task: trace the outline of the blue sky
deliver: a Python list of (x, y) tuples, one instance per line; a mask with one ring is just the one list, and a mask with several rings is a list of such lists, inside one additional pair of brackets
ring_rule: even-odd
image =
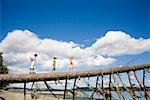
[(54, 39), (63, 40), (73, 40), (77, 42), (81, 42), (82, 44), (83, 40), (85, 40), (91, 38), (97, 38), (104, 35), (106, 31), (111, 30), (121, 30), (126, 32), (135, 37), (141, 37), (146, 38), (150, 37), (149, 12), (148, 10), (150, 9), (149, 4), (149, 0), (1, 0), (1, 7), (2, 11), (1, 18), (2, 16), (1, 23), (1, 35), (0, 40), (4, 39), (4, 38), (8, 32), (13, 30), (16, 29), (27, 29), (32, 31), (36, 33), (42, 38), (49, 37)]
[[(131, 37), (138, 38), (142, 37), (146, 39), (150, 38), (150, 0), (0, 0), (0, 42), (6, 37), (7, 33), (13, 31), (14, 29), (25, 30), (25, 29), (36, 33), (39, 38), (51, 38), (55, 40), (68, 41), (72, 40), (76, 43), (82, 44), (86, 46), (91, 46), (95, 42), (97, 38), (103, 37), (108, 30), (115, 31), (122, 31), (128, 33)], [(141, 54), (136, 55), (116, 57), (116, 59), (119, 61), (111, 66), (116, 66), (127, 62), (131, 59), (134, 59), (135, 56), (138, 56), (142, 59), (139, 61), (135, 61), (138, 63), (148, 63), (150, 60), (147, 59), (150, 55), (149, 51)]]

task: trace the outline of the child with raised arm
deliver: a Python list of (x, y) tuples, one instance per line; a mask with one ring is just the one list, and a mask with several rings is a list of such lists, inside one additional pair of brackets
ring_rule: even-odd
[(30, 58), (31, 62), (30, 69), (30, 73), (36, 73), (34, 72), (36, 61), (36, 57), (39, 55), (35, 54), (34, 55), (34, 56)]

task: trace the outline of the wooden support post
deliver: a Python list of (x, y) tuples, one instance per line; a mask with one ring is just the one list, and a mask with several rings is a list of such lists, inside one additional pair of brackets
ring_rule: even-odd
[(135, 78), (137, 81), (141, 89), (142, 90), (143, 90), (142, 86), (139, 80), (138, 79), (137, 75), (136, 75), (135, 71), (133, 71), (134, 73)]
[(26, 83), (24, 83), (24, 100), (26, 100)]
[(145, 69), (143, 69), (143, 85), (145, 88)]
[[(131, 88), (133, 88), (130, 77), (129, 72), (127, 72), (129, 83)], [(135, 90), (131, 90), (133, 95), (133, 100), (136, 100), (136, 95), (134, 91)]]
[(67, 86), (67, 79), (66, 77), (65, 86), (64, 97), (63, 96), (64, 100), (65, 100), (66, 96)]
[(31, 92), (33, 89), (33, 87), (35, 82), (33, 82), (31, 88)]
[[(145, 89), (145, 69), (143, 69), (143, 86)], [(148, 93), (144, 93), (144, 94), (147, 100), (147, 96), (150, 96), (146, 94)]]
[(93, 96), (96, 91), (97, 91), (97, 87), (99, 78), (99, 76), (97, 76), (95, 87), (95, 89), (91, 96), (93, 100)]
[(97, 76), (96, 83), (96, 87), (95, 91), (96, 93), (98, 83), (99, 77), (100, 76)]
[[(133, 91), (131, 91), (127, 88), (126, 84), (124, 84), (119, 74), (117, 74), (118, 78), (119, 78), (121, 83), (123, 86), (124, 90), (126, 90), (132, 97), (133, 99), (134, 96), (132, 92)], [(124, 96), (122, 95), (124, 100), (125, 100)]]
[(122, 97), (121, 90), (119, 88), (119, 84), (117, 79), (116, 78), (114, 74), (113, 73), (114, 85), (114, 86), (119, 98), (119, 100), (122, 100), (122, 98), (121, 95)]
[(101, 85), (102, 83), (101, 87), (102, 87), (103, 98), (105, 98), (105, 94), (104, 90), (103, 86), (104, 88), (103, 76), (102, 74), (101, 79)]
[(110, 73), (109, 82), (109, 94), (110, 100), (112, 99), (111, 96), (111, 75)]
[(131, 88), (133, 88), (130, 77), (129, 73), (126, 74), (128, 74), (128, 78), (129, 82)]
[[(148, 100), (148, 95), (146, 91), (144, 85), (143, 88), (135, 72), (134, 70), (134, 75), (140, 87), (140, 89), (144, 91), (145, 99)], [(149, 97), (149, 99), (150, 99), (150, 98)]]
[(73, 92), (73, 100), (75, 100), (75, 91), (76, 81), (76, 77), (74, 81)]
[(102, 75), (101, 79), (102, 83), (101, 81), (102, 85), (102, 90), (103, 88), (103, 75)]
[(50, 88), (50, 87), (45, 80), (44, 82), (48, 90), (51, 92), (53, 96), (57, 98), (57, 97), (52, 91)]

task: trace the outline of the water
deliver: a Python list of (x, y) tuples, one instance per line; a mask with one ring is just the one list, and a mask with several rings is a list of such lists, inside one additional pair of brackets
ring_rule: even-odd
[[(93, 91), (85, 91), (84, 93), (80, 93), (75, 95), (75, 100), (87, 100), (91, 99), (91, 94), (92, 96)], [(135, 92), (137, 97), (137, 100), (146, 100), (145, 96), (143, 95), (146, 94), (142, 91), (137, 91), (139, 92)], [(133, 100), (131, 95), (126, 91), (124, 91), (120, 94), (122, 94), (122, 98), (124, 98), (126, 100)], [(94, 100), (104, 100), (103, 96), (99, 93), (97, 92), (95, 92), (93, 96)], [(115, 100), (119, 100), (119, 96), (118, 96), (117, 92), (112, 91), (111, 93), (112, 95), (112, 99)], [(70, 93), (66, 94), (68, 96), (65, 96), (69, 98), (67, 99), (71, 99), (72, 98), (72, 94)], [(43, 92), (45, 91), (41, 92), (43, 94), (47, 94), (47, 95), (51, 93), (48, 91)], [(55, 94), (62, 94), (62, 96), (64, 92), (58, 92)], [(150, 91), (149, 91), (147, 93), (150, 97)]]
[[(91, 95), (93, 94), (93, 91), (75, 91), (75, 100), (87, 100), (91, 99)], [(145, 95), (144, 91), (135, 91), (136, 97), (137, 95), (137, 100), (146, 100), (145, 96), (143, 95)], [(121, 92), (122, 96), (122, 98), (124, 98), (126, 100), (133, 100), (131, 95), (126, 91), (122, 91), (124, 92)], [(104, 100), (103, 95), (102, 96), (99, 92), (95, 92), (93, 96), (94, 100)], [(115, 100), (119, 100), (119, 96), (118, 96), (117, 92), (113, 91), (111, 91), (112, 99)], [(56, 91), (52, 93), (56, 94), (57, 96), (61, 96), (63, 99), (64, 92), (62, 91)], [(49, 91), (38, 91), (38, 93), (46, 95), (51, 95), (53, 94)], [(66, 92), (66, 98), (71, 99), (72, 99), (72, 93), (68, 92)], [(17, 90), (10, 90), (13, 91), (22, 91), (23, 93), (23, 89), (18, 89), (20, 90), (15, 89)], [(31, 90), (27, 90), (27, 93), (31, 93), (32, 92)], [(150, 97), (150, 91), (147, 91), (147, 93)]]

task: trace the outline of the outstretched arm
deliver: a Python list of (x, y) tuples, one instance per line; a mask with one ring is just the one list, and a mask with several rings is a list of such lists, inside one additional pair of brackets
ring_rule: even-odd
[(30, 58), (31, 61), (33, 61), (33, 58)]

